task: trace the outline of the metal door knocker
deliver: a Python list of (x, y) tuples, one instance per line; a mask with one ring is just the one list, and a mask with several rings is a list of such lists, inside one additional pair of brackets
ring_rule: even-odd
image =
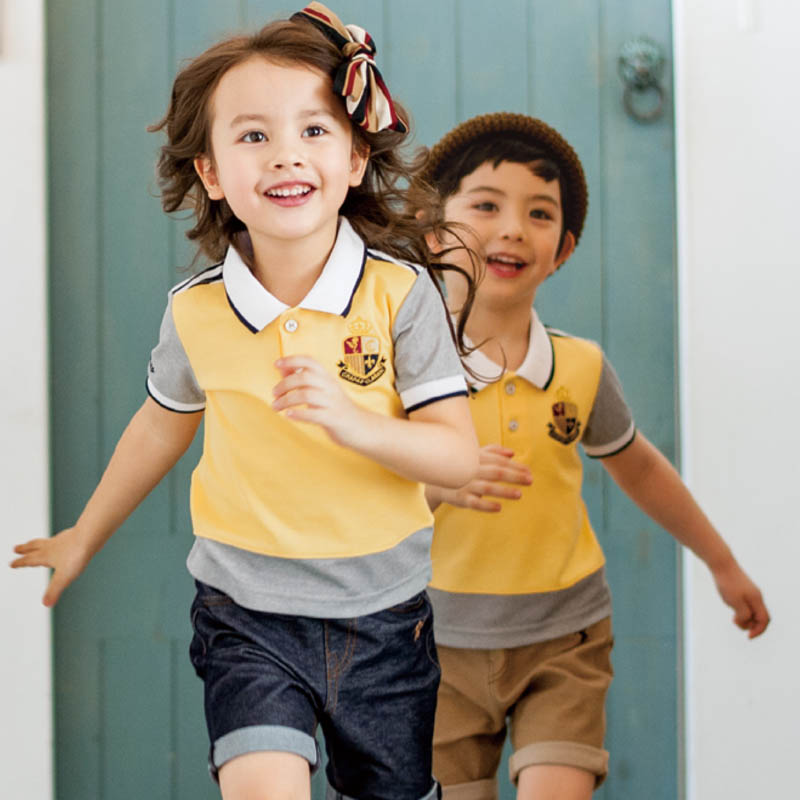
[(632, 118), (640, 122), (649, 123), (659, 118), (663, 111), (665, 92), (660, 83), (665, 61), (662, 49), (657, 43), (647, 37), (641, 36), (628, 40), (623, 44), (618, 61), (618, 70), (625, 87), (623, 98), (625, 110)]

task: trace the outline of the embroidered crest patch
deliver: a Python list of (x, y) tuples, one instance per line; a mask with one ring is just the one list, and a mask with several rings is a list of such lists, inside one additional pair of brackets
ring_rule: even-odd
[(379, 338), (371, 333), (371, 325), (363, 319), (359, 318), (348, 326), (352, 335), (343, 341), (343, 359), (337, 363), (340, 377), (357, 385), (366, 386), (378, 380), (386, 371), (386, 355), (381, 355)]
[(549, 436), (563, 444), (568, 444), (576, 440), (579, 436), (581, 423), (578, 417), (578, 409), (576, 404), (571, 402), (568, 390), (562, 386), (557, 391), (558, 401), (551, 406), (553, 421), (548, 423), (548, 430)]

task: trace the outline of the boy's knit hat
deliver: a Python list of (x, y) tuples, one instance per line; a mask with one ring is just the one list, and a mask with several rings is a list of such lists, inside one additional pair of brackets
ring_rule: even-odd
[(541, 149), (560, 168), (565, 189), (562, 201), (565, 229), (571, 231), (577, 244), (580, 237), (588, 208), (588, 190), (584, 172), (580, 160), (572, 147), (557, 131), (539, 119), (518, 113), (498, 112), (474, 117), (457, 126), (444, 136), (430, 151), (421, 176), (426, 181), (435, 187), (443, 164), (454, 157), (467, 146), (476, 140), (509, 133), (515, 138), (524, 140)]

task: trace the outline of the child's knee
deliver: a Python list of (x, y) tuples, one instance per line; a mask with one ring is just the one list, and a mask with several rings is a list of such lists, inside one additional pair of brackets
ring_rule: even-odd
[(292, 753), (282, 752), (254, 752), (238, 756), (225, 763), (219, 770), (219, 781), (223, 800), (310, 800), (310, 780), (309, 765), (305, 758)]

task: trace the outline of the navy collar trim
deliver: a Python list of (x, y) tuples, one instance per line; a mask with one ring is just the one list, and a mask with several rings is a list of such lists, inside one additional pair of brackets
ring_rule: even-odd
[[(349, 313), (356, 292), (363, 277), (366, 259), (366, 246), (347, 220), (341, 217), (339, 223), (336, 240), (320, 276), (305, 298), (298, 304), (297, 308), (344, 316)], [(235, 314), (250, 331), (258, 333), (290, 307), (269, 292), (254, 276), (234, 247), (229, 247), (222, 268), (222, 276), (228, 301)]]
[[(535, 310), (532, 311), (528, 348), (525, 358), (519, 368), (511, 372), (524, 379), (541, 390), (546, 390), (551, 384), (555, 369), (555, 356), (552, 342), (547, 330), (540, 320)], [(471, 390), (476, 392), (497, 381), (503, 374), (503, 368), (479, 350), (475, 350), (466, 358), (466, 364), (481, 378), (475, 378), (468, 375), (467, 379)], [(466, 343), (472, 347), (471, 342), (465, 338)]]

